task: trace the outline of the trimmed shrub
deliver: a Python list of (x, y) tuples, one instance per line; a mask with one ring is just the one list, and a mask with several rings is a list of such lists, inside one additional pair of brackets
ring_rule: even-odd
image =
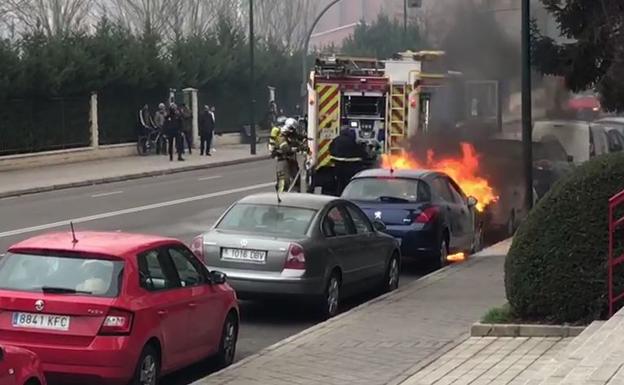
[[(518, 230), (505, 263), (505, 282), (507, 298), (515, 314), (526, 320), (542, 320), (550, 322), (587, 322), (604, 316), (607, 305), (608, 206), (609, 198), (624, 189), (624, 154), (613, 154), (597, 158), (577, 168), (573, 173), (556, 183), (530, 214), (525, 222)], [(624, 269), (616, 273), (615, 285), (621, 289), (624, 285)]]

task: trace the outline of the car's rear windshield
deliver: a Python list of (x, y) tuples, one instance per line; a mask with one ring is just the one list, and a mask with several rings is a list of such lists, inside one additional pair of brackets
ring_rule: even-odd
[(0, 258), (0, 289), (8, 290), (52, 293), (72, 295), (72, 294), (102, 297), (117, 297), (119, 293), (122, 274), (124, 265), (124, 261), (118, 261), (60, 255), (39, 255), (15, 253), (8, 253)]
[(430, 195), (425, 183), (417, 179), (391, 178), (359, 178), (351, 181), (343, 193), (342, 197), (349, 200), (365, 202), (407, 203), (424, 202), (430, 200)]
[(226, 214), (216, 227), (221, 230), (234, 231), (249, 233), (258, 233), (282, 236), (302, 236), (306, 234), (317, 211), (309, 209), (272, 205), (246, 204), (235, 204)]

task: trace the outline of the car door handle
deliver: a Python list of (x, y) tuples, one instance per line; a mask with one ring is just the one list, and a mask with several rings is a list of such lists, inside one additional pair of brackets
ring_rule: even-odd
[(163, 316), (168, 314), (168, 311), (166, 310), (158, 310), (157, 313), (159, 316)]
[(193, 303), (190, 303), (187, 305), (191, 308), (196, 308), (197, 304), (192, 302)]

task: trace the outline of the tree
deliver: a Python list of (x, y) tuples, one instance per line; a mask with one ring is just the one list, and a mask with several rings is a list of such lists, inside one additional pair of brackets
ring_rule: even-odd
[(297, 50), (302, 49), (308, 28), (309, 30), (309, 23), (315, 17), (319, 7), (319, 0), (260, 0), (256, 2), (256, 18), (255, 23), (258, 29), (259, 35), (264, 37), (268, 41), (275, 42), (279, 42), (289, 49)]
[(412, 23), (408, 26), (408, 30), (406, 34), (402, 23), (391, 19), (385, 14), (380, 14), (375, 22), (370, 25), (361, 23), (356, 27), (354, 32), (351, 36), (344, 40), (341, 51), (342, 53), (351, 55), (375, 57), (382, 59), (386, 59), (399, 52), (410, 49), (414, 51), (421, 49), (424, 45), (424, 41), (422, 33), (418, 25)]
[(41, 29), (47, 36), (59, 36), (66, 35), (73, 31), (81, 29), (86, 25), (93, 4), (93, 0), (49, 0), (45, 1), (37, 0), (3, 0), (4, 8), (5, 12), (10, 13), (25, 30), (32, 31)]
[(573, 42), (557, 43), (552, 39), (541, 35), (539, 30), (533, 25), (532, 47), (534, 64), (541, 73), (565, 77), (568, 88), (576, 92), (593, 88), (600, 93), (603, 106), (606, 110), (624, 111), (624, 28), (624, 3), (620, 0), (541, 0), (547, 11), (553, 15), (557, 22), (562, 36)]

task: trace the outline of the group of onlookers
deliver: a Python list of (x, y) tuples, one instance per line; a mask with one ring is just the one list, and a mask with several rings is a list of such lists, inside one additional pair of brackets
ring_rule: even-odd
[[(167, 105), (160, 103), (153, 117), (151, 116), (148, 104), (144, 105), (139, 114), (139, 128), (145, 131), (151, 131), (155, 130), (166, 138), (167, 150), (171, 161), (173, 161), (174, 143), (179, 161), (184, 161), (183, 155), (186, 147), (190, 156), (192, 154), (193, 140), (193, 133), (192, 124), (193, 114), (189, 107), (184, 103), (179, 106), (172, 102)], [(211, 149), (215, 126), (215, 107), (206, 105), (198, 116), (200, 143), (200, 155), (204, 155), (211, 156)]]

